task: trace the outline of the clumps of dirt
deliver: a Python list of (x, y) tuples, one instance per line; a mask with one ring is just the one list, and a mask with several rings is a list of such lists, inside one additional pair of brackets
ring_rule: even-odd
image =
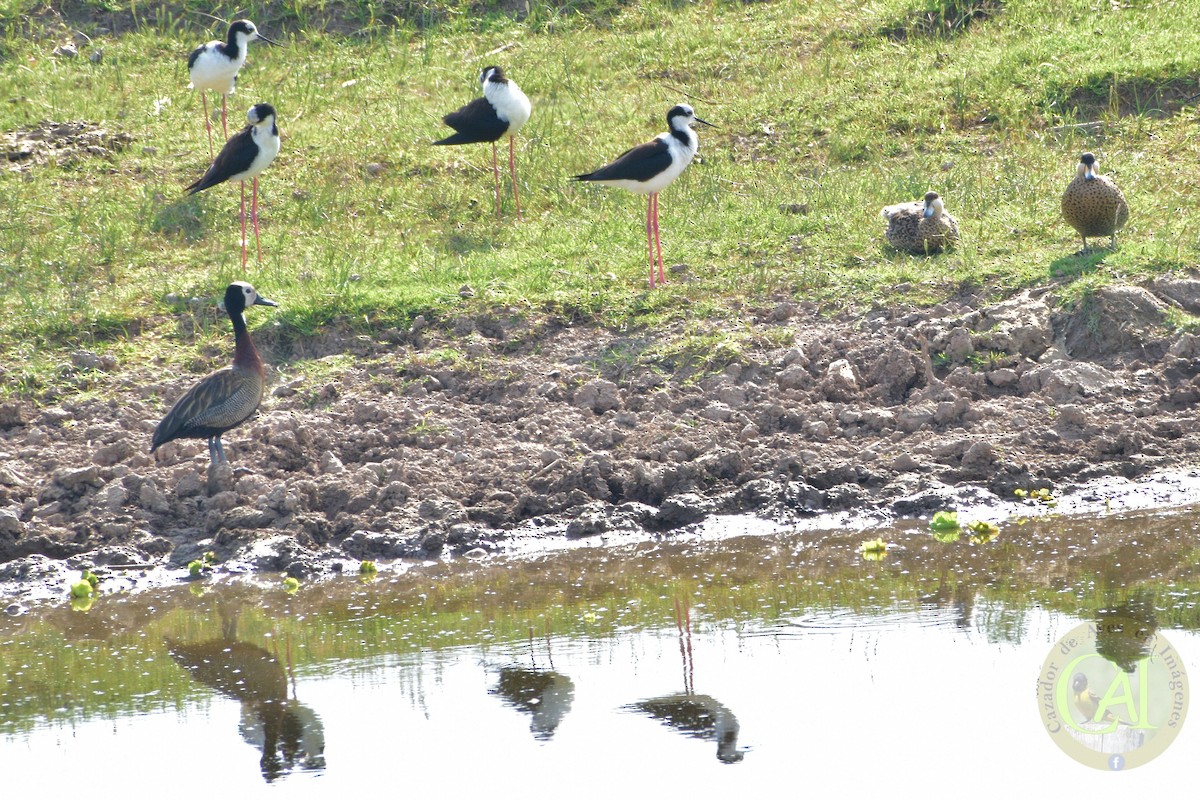
[[(750, 513), (788, 522), (835, 510), (898, 516), (928, 514), (964, 498), (1013, 498), (1015, 489), (1054, 488), (1104, 477), (1138, 477), (1200, 461), (1200, 431), (1193, 418), (1200, 391), (1200, 339), (1167, 323), (1200, 307), (1200, 278), (1189, 276), (1099, 290), (1088, 303), (1064, 312), (1043, 289), (982, 306), (965, 299), (925, 310), (884, 308), (834, 321), (789, 300), (742, 311), (739, 345), (724, 356), (673, 369), (656, 354), (677, 331), (656, 331), (653, 337), (526, 317), (499, 309), (366, 337), (329, 335), (305, 344), (311, 378), (277, 373), (259, 416), (224, 437), (232, 466), (207, 475), (207, 447), (203, 441), (172, 442), (149, 456), (150, 433), (169, 405), (197, 379), (108, 363), (96, 379), (106, 390), (50, 406), (6, 403), (0, 410), (0, 562), (13, 562), (2, 574), (19, 574), (30, 558), (84, 559), (120, 552), (131, 564), (185, 564), (212, 549), (226, 569), (318, 574), (359, 559), (426, 558), (445, 552), (487, 554), (520, 537), (567, 537), (685, 530), (718, 513)], [(269, 364), (283, 363), (265, 331), (259, 346)]]
[(81, 158), (109, 158), (128, 147), (133, 138), (129, 133), (111, 131), (96, 124), (84, 121), (68, 121), (64, 122), (42, 121), (29, 130), (12, 130), (0, 135), (0, 149), (3, 153), (3, 163), (5, 168), (11, 171), (23, 171), (33, 166), (53, 162), (66, 166)]

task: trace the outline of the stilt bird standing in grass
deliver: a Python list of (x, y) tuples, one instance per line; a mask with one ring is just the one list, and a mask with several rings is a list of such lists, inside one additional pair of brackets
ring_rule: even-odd
[(514, 142), (513, 136), (531, 117), (531, 103), (515, 82), (508, 80), (499, 66), (488, 66), (483, 69), (480, 79), (484, 95), (442, 118), (444, 123), (455, 130), (455, 134), (434, 142), (435, 145), (452, 145), (482, 142), (491, 142), (493, 146), (493, 168), (495, 185), (497, 216), (501, 213), (498, 162), (495, 142), (503, 136), (508, 135), (510, 171), (518, 219), (521, 219), (517, 176), (515, 171)]
[(226, 288), (224, 307), (233, 324), (235, 344), (233, 364), (203, 378), (179, 399), (157, 427), (152, 437), (151, 452), (167, 442), (182, 438), (203, 438), (208, 440), (211, 465), (227, 463), (221, 442), (221, 434), (243, 423), (254, 413), (261, 401), (265, 386), (265, 368), (248, 331), (243, 311), (251, 305), (277, 306), (275, 302), (259, 296), (253, 286), (244, 282), (233, 282)]
[(611, 163), (593, 172), (574, 176), (571, 180), (596, 182), (616, 186), (635, 193), (648, 195), (647, 233), (650, 262), (650, 289), (655, 287), (655, 273), (656, 253), (659, 285), (666, 282), (661, 252), (658, 221), (658, 193), (676, 179), (693, 159), (698, 147), (698, 136), (689, 126), (694, 122), (716, 127), (696, 116), (691, 105), (679, 104), (670, 109), (667, 115), (668, 131), (648, 142), (627, 150)]
[(894, 205), (883, 208), (880, 214), (889, 222), (885, 235), (887, 240), (894, 248), (917, 254), (930, 254), (939, 252), (958, 239), (958, 226), (956, 220), (944, 210), (943, 200), (936, 192), (930, 191), (925, 194), (924, 200)]
[(1089, 252), (1087, 237), (1111, 236), (1110, 246), (1116, 248), (1116, 234), (1128, 221), (1130, 210), (1122, 192), (1110, 178), (1096, 173), (1096, 157), (1088, 151), (1081, 155), (1076, 176), (1070, 183), (1062, 196), (1061, 205), (1064, 218), (1081, 236), (1083, 243), (1083, 253)]
[(226, 97), (234, 93), (238, 74), (245, 61), (249, 42), (258, 39), (270, 45), (279, 45), (260, 33), (252, 21), (238, 20), (230, 25), (226, 41), (213, 40), (193, 50), (187, 59), (191, 82), (188, 86), (201, 92), (206, 129), (209, 141), (210, 159), (213, 155), (211, 127), (207, 106), (206, 92), (211, 90), (222, 94), (222, 123), (224, 135), (228, 139), (226, 116)]
[(226, 181), (239, 181), (241, 185), (241, 240), (243, 269), (246, 264), (245, 180), (252, 179), (252, 218), (258, 259), (261, 263), (257, 207), (257, 177), (275, 158), (280, 148), (280, 138), (277, 126), (275, 109), (270, 104), (260, 103), (251, 107), (247, 115), (249, 123), (244, 129), (228, 140), (220, 153), (202, 177), (187, 187), (185, 192), (192, 194)]

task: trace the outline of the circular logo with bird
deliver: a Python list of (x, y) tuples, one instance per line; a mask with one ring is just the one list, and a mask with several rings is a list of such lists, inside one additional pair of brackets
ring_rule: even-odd
[(1042, 721), (1052, 740), (1067, 754), (1081, 763), (1108, 771), (1119, 771), (1140, 766), (1162, 754), (1179, 733), (1186, 715), (1188, 699), (1187, 678), (1182, 658), (1151, 621), (1131, 619), (1115, 615), (1078, 626), (1057, 641), (1044, 663), (1039, 677), (1037, 697)]

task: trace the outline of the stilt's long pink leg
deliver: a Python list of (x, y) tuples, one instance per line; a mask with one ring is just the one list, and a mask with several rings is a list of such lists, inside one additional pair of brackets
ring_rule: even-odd
[(240, 215), (241, 225), (242, 266), (244, 271), (246, 266), (247, 258), (246, 216), (245, 213), (245, 202), (244, 181), (240, 181), (241, 191), (241, 211)]
[(214, 157), (214, 153), (212, 141), (211, 124), (207, 107), (206, 91), (201, 90), (202, 100), (204, 112), (204, 118), (208, 140), (211, 161)]
[(516, 172), (515, 171), (514, 146), (513, 136), (509, 136), (509, 152), (510, 170), (516, 208), (517, 212), (518, 220), (522, 220), (522, 216), (520, 204)]
[(653, 239), (653, 212), (655, 195), (651, 193), (648, 197), (646, 229), (650, 267), (649, 280), (649, 285), (650, 289), (655, 289), (655, 261)]
[(257, 176), (254, 176), (252, 186), (252, 216), (253, 230), (255, 235), (257, 258), (260, 265), (262, 261), (261, 248), (259, 237), (258, 215), (257, 208)]
[(652, 196), (654, 209), (653, 220), (655, 245), (657, 253), (657, 257), (659, 280), (660, 285), (665, 284), (666, 280), (663, 268), (663, 262), (661, 252), (661, 245), (659, 231), (659, 211), (658, 194), (656, 193)]
[(497, 147), (493, 140), (493, 167), (495, 186), (496, 208), (496, 214), (499, 218), (501, 214), (500, 185), (499, 181)]
[(228, 140), (227, 122), (226, 95), (222, 94), (222, 124), (224, 136), (226, 141)]

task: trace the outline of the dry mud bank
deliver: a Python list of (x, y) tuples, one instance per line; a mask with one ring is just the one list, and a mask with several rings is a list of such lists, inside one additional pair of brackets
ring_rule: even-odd
[[(45, 407), (11, 402), (0, 407), (0, 583), (9, 598), (60, 588), (66, 572), (90, 564), (121, 575), (143, 567), (181, 566), (211, 549), (227, 571), (282, 571), (308, 578), (362, 560), (495, 552), (514, 536), (581, 537), (617, 531), (672, 532), (722, 513), (753, 513), (784, 521), (847, 509), (907, 517), (1012, 498), (1015, 488), (1068, 486), (1103, 477), (1135, 478), (1197, 464), (1200, 447), (1200, 337), (1178, 330), (1175, 321), (1200, 312), (1200, 278), (1186, 276), (1102, 290), (1074, 312), (1061, 312), (1036, 290), (990, 305), (962, 301), (922, 310), (879, 309), (853, 318), (829, 319), (790, 303), (744, 309), (731, 346), (687, 360), (654, 347), (672, 332), (628, 334), (595, 327), (531, 321), (497, 310), (370, 337), (327, 337), (282, 351), (260, 335), (260, 350), (275, 369), (259, 416), (224, 438), (233, 469), (207, 477), (207, 447), (203, 441), (170, 443), (152, 457), (146, 453), (155, 423), (197, 375), (165, 375), (84, 352), (73, 354), (71, 370), (96, 373), (99, 392)], [(220, 366), (227, 353), (197, 369)]]

